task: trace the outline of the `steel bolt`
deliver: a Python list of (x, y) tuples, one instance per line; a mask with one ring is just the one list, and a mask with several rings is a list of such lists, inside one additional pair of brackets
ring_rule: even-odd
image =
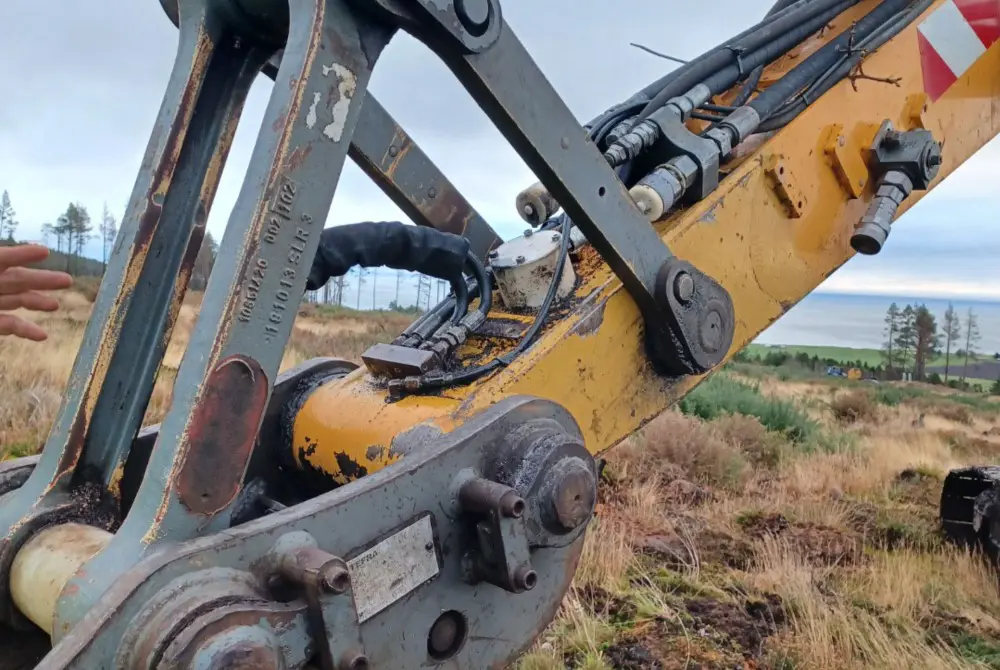
[(941, 155), (932, 153), (928, 157), (926, 162), (928, 166), (935, 167), (941, 165), (943, 161)]
[(596, 502), (596, 480), (591, 470), (579, 459), (566, 459), (554, 467), (550, 476), (556, 479), (550, 489), (549, 499), (554, 517), (560, 526), (567, 531), (573, 531), (588, 520)]
[(525, 215), (530, 218), (534, 218), (536, 216), (534, 207), (530, 204), (525, 204), (522, 209)]
[(533, 233), (533, 229), (526, 229), (523, 234), (525, 238), (530, 237), (531, 237)]
[(488, 254), (488, 258), (493, 259), (497, 259), (499, 255), (499, 252), (495, 249), (491, 250), (490, 250)]
[(552, 235), (552, 241), (557, 243), (560, 241), (561, 237), (560, 233), (557, 232)]
[(324, 567), (320, 575), (320, 584), (324, 591), (333, 594), (342, 594), (350, 587), (350, 575), (340, 564), (335, 564), (330, 566)]
[(693, 277), (688, 272), (680, 272), (676, 277), (674, 283), (674, 290), (676, 298), (683, 303), (688, 303), (692, 298), (694, 294), (695, 286)]
[(529, 566), (525, 564), (517, 568), (513, 576), (514, 586), (520, 590), (529, 591), (533, 589), (537, 584), (538, 577), (536, 572)]
[(394, 145), (393, 145), (389, 147), (389, 153), (390, 157), (395, 157), (398, 155), (399, 151), (398, 147)]
[(488, 0), (455, 0), (455, 10), (458, 17), (463, 26), (475, 35), (482, 35), (489, 22), (490, 8)]
[(524, 263), (526, 259), (523, 255), (518, 255), (515, 260), (517, 264), (522, 264)]
[(436, 188), (432, 187), (428, 190), (427, 194), (429, 198), (435, 198), (437, 194), (437, 192)]

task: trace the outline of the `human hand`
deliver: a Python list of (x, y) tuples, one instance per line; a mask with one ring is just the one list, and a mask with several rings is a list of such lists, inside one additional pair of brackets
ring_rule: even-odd
[(36, 324), (11, 314), (1, 314), (5, 311), (11, 311), (21, 308), (34, 311), (54, 312), (59, 308), (58, 300), (38, 291), (66, 289), (73, 285), (72, 276), (62, 272), (28, 268), (24, 266), (42, 261), (49, 256), (49, 248), (39, 245), (0, 246), (0, 336), (10, 335), (38, 342), (47, 340), (47, 333)]

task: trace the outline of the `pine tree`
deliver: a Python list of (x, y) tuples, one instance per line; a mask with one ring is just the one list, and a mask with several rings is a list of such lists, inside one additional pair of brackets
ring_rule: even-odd
[(940, 347), (940, 336), (937, 330), (937, 324), (935, 318), (925, 305), (919, 305), (914, 312), (915, 335), (914, 354), (914, 378), (921, 380), (925, 378), (926, 363), (936, 356)]
[(894, 349), (894, 342), (897, 335), (900, 323), (901, 317), (900, 311), (897, 304), (893, 301), (888, 309), (884, 320), (885, 324), (884, 334), (886, 339), (883, 345), (883, 357), (886, 361), (886, 370), (892, 370), (898, 356), (898, 351)]
[(902, 310), (896, 336), (895, 344), (899, 357), (901, 370), (905, 372), (908, 359), (916, 344), (916, 334), (915, 311), (911, 305), (906, 305), (906, 307)]
[(945, 343), (945, 366), (944, 383), (947, 384), (949, 379), (950, 357), (953, 343), (957, 342), (961, 335), (961, 322), (950, 301), (948, 307), (944, 315), (943, 328), (943, 335)]
[(971, 356), (975, 362), (976, 354), (975, 349), (979, 343), (981, 336), (979, 331), (977, 318), (970, 306), (967, 313), (965, 326), (966, 334), (966, 342), (961, 380), (963, 384), (966, 378), (968, 362)]

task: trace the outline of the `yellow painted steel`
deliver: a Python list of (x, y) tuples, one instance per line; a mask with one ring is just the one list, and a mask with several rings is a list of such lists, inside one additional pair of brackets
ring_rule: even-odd
[[(735, 354), (851, 258), (850, 235), (873, 196), (863, 158), (878, 127), (886, 119), (902, 130), (925, 126), (943, 146), (943, 164), (932, 189), (1000, 131), (1000, 115), (994, 114), (1000, 98), (1000, 43), (991, 48), (934, 104), (925, 104), (916, 31), (922, 17), (863, 62), (866, 75), (898, 79), (898, 85), (863, 79), (843, 81), (787, 126), (746, 153), (710, 197), (656, 225), (666, 243), (677, 254), (720, 282), (731, 294), (736, 314), (735, 338), (729, 356)], [(295, 450), (300, 462), (344, 478), (337, 459), (346, 457), (370, 473), (387, 464), (394, 437), (422, 423), (446, 431), (506, 396), (525, 394), (549, 399), (567, 408), (580, 424), (589, 451), (599, 454), (619, 442), (682, 397), (704, 378), (664, 379), (653, 373), (643, 351), (641, 318), (633, 302), (606, 265), (587, 256), (577, 266), (580, 279), (575, 307), (558, 315), (528, 351), (507, 368), (471, 386), (453, 388), (438, 396), (413, 397), (387, 404), (385, 390), (375, 387), (363, 371), (319, 389), (305, 404), (294, 425)], [(772, 81), (876, 4), (868, 1), (838, 19), (833, 28), (768, 69), (763, 82)], [(903, 214), (927, 193), (915, 191), (899, 210)], [(857, 261), (877, 265), (878, 256)], [(863, 186), (845, 180), (865, 180)]]

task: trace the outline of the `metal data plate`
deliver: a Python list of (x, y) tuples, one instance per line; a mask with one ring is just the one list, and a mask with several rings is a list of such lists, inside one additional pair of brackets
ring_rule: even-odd
[(394, 533), (374, 546), (347, 562), (353, 588), (359, 623), (363, 623), (440, 573), (439, 563), (434, 541), (434, 533), (430, 515), (426, 515), (403, 529)]

